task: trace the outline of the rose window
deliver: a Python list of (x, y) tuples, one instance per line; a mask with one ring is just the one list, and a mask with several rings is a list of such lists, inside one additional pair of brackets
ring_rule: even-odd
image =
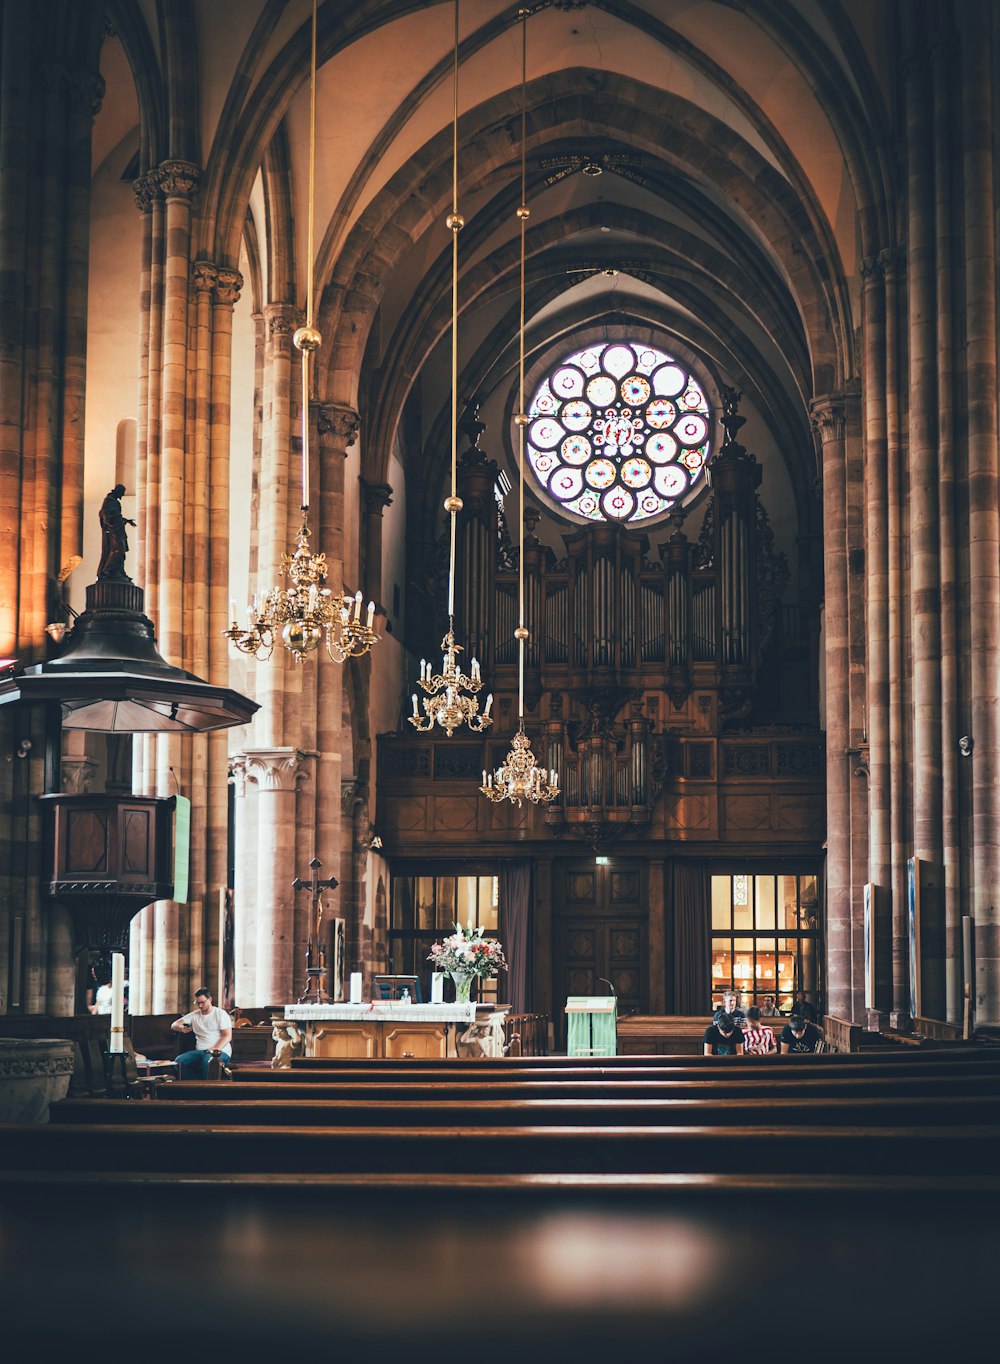
[(702, 388), (684, 366), (659, 349), (644, 344), (615, 342), (578, 351), (567, 357), (537, 388), (529, 408), (526, 447), (532, 471), (546, 493), (566, 510), (588, 520), (640, 521), (661, 515), (686, 498), (699, 481), (710, 455), (709, 410)]

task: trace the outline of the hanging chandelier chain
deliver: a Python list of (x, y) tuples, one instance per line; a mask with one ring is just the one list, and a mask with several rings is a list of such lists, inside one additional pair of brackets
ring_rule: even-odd
[(362, 622), (362, 594), (334, 593), (326, 584), (328, 568), (326, 555), (311, 553), (308, 517), (310, 501), (310, 359), (323, 340), (313, 323), (317, 52), (317, 0), (312, 0), (310, 58), (308, 199), (307, 204), (307, 276), (304, 325), (296, 330), (292, 342), (301, 355), (301, 522), (293, 552), (282, 556), (281, 568), (291, 585), (271, 588), (258, 600), (256, 593), (249, 608), (247, 627), (238, 625), (234, 602), (231, 610), (232, 626), (223, 632), (238, 651), (266, 662), (278, 639), (300, 663), (324, 641), (329, 657), (338, 663), (365, 655), (380, 638), (374, 628), (375, 603), (369, 600), (366, 620)]
[(521, 192), (517, 213), (520, 243), (519, 291), (518, 408), (515, 418), (518, 436), (519, 560), (518, 573), (519, 623), (514, 635), (518, 644), (518, 726), (509, 751), (500, 767), (493, 773), (483, 772), (482, 793), (495, 804), (507, 801), (521, 806), (526, 799), (535, 804), (549, 804), (559, 796), (558, 776), (554, 769), (545, 770), (538, 766), (525, 731), (524, 720), (524, 690), (526, 647), (530, 634), (526, 624), (525, 597), (525, 432), (528, 419), (525, 409), (525, 289), (526, 228), (530, 212), (527, 206), (526, 157), (526, 124), (527, 20), (529, 11), (522, 9), (518, 14), (522, 29), (521, 72), (521, 139), (520, 158)]
[(434, 673), (430, 663), (421, 659), (419, 685), (426, 694), (421, 715), (416, 692), (412, 696), (413, 710), (408, 722), (421, 732), (428, 732), (437, 723), (449, 736), (463, 724), (474, 732), (483, 732), (491, 723), (492, 694), (488, 695), (484, 709), (480, 714), (476, 697), (483, 686), (478, 659), (472, 657), (468, 676), (462, 672), (458, 658), (461, 648), (455, 641), (455, 588), (457, 541), (457, 515), (464, 505), (457, 491), (458, 398), (458, 235), (465, 222), (458, 209), (458, 142), (459, 0), (454, 1), (452, 157), (452, 206), (446, 224), (452, 233), (451, 332), (451, 374), (452, 396), (451, 429), (451, 488), (443, 507), (449, 515), (450, 543), (448, 585), (448, 630), (442, 641), (442, 665), (440, 673)]

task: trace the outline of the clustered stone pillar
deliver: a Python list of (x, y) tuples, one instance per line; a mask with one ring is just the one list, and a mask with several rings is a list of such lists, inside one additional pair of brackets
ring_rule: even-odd
[[(44, 656), (45, 626), (52, 618), (52, 587), (61, 567), (82, 548), (83, 406), (86, 376), (92, 125), (105, 89), (98, 71), (76, 66), (81, 57), (63, 31), (47, 31), (44, 7), (7, 5), (0, 15), (0, 311), (4, 342), (0, 350), (0, 654), (29, 664)], [(36, 796), (43, 792), (47, 724), (43, 706), (3, 717), (0, 727), (4, 750), (13, 755), (0, 789), (0, 802), (7, 813), (0, 842), (0, 980), (14, 982), (0, 999), (0, 1013), (13, 1006), (27, 1013), (72, 1014), (74, 987), (71, 928), (65, 910), (42, 908), (39, 882), (41, 822)]]
[(826, 907), (828, 990), (828, 1011), (836, 1017), (851, 1018), (852, 1005), (852, 906), (850, 861), (851, 792), (849, 783), (848, 750), (850, 746), (849, 692), (845, 684), (849, 663), (849, 620), (847, 574), (847, 506), (845, 429), (846, 417), (844, 401), (838, 394), (817, 400), (812, 407), (812, 421), (820, 439), (823, 497), (824, 543), (824, 619), (826, 691), (827, 785), (827, 823), (828, 835)]
[[(156, 622), (159, 647), (168, 660), (218, 684), (228, 683), (229, 663), (222, 631), (227, 623), (230, 405), (232, 314), (243, 282), (237, 270), (206, 260), (191, 261), (193, 203), (201, 172), (187, 161), (168, 160), (135, 183), (136, 200), (143, 215), (139, 414), (137, 447), (138, 519), (136, 562), (129, 567), (146, 592), (146, 609)], [(216, 981), (219, 960), (218, 919), (219, 891), (227, 885), (227, 735), (215, 733), (187, 738), (144, 736), (134, 745), (134, 789), (163, 796), (181, 792), (192, 800), (189, 896), (186, 906), (164, 901), (145, 909), (132, 924), (129, 999), (134, 1012), (168, 1012), (185, 1003), (193, 988)]]

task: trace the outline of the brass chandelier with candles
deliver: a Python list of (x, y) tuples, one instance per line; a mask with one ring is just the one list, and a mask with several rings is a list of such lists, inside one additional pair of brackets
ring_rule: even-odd
[(327, 555), (311, 551), (309, 521), (309, 425), (310, 359), (323, 340), (313, 321), (313, 281), (316, 119), (317, 0), (313, 0), (311, 39), (309, 175), (307, 253), (306, 323), (295, 332), (292, 342), (302, 356), (301, 421), (302, 478), (301, 521), (292, 553), (282, 555), (281, 566), (289, 585), (273, 587), (259, 598), (255, 595), (249, 606), (246, 627), (238, 623), (235, 602), (230, 603), (231, 626), (223, 633), (239, 651), (266, 661), (278, 641), (300, 662), (324, 643), (329, 656), (338, 663), (365, 655), (380, 638), (374, 628), (375, 603), (370, 600), (363, 620), (362, 592), (351, 595), (334, 591), (326, 585), (328, 573)]
[(419, 685), (426, 694), (422, 700), (422, 715), (416, 691), (412, 696), (412, 714), (408, 720), (418, 731), (427, 732), (439, 725), (450, 737), (456, 729), (464, 725), (474, 732), (483, 732), (491, 723), (492, 694), (488, 695), (483, 712), (479, 711), (478, 694), (483, 686), (478, 659), (471, 658), (469, 675), (463, 672), (459, 658), (461, 647), (455, 640), (454, 623), (457, 517), (464, 504), (457, 494), (458, 402), (457, 324), (458, 308), (458, 235), (465, 222), (458, 209), (458, 76), (459, 54), (459, 0), (454, 1), (453, 112), (453, 186), (452, 209), (445, 223), (452, 233), (452, 281), (451, 358), (452, 406), (451, 439), (451, 490), (443, 505), (450, 518), (450, 544), (448, 594), (448, 629), (442, 641), (442, 666), (438, 673), (427, 660), (421, 659)]
[(524, 491), (525, 428), (529, 419), (525, 412), (525, 242), (526, 226), (530, 213), (526, 201), (526, 27), (528, 11), (523, 9), (518, 13), (522, 24), (521, 124), (521, 194), (517, 214), (520, 236), (519, 341), (519, 390), (518, 411), (515, 417), (518, 435), (519, 507), (520, 539), (518, 580), (519, 596), (519, 623), (513, 634), (518, 643), (518, 728), (513, 738), (511, 748), (500, 766), (492, 774), (484, 770), (481, 792), (497, 805), (506, 800), (521, 806), (526, 799), (535, 804), (550, 804), (559, 794), (558, 776), (554, 769), (547, 770), (538, 766), (524, 727), (524, 688), (525, 648), (530, 635), (525, 623), (524, 544), (525, 540)]

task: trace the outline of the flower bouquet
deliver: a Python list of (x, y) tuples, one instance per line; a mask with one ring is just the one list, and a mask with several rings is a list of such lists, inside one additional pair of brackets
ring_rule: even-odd
[(496, 939), (484, 937), (484, 927), (473, 928), (471, 922), (465, 930), (457, 921), (454, 933), (432, 947), (428, 957), (435, 971), (450, 974), (455, 984), (457, 1003), (468, 1003), (473, 979), (491, 979), (507, 966), (502, 946)]

